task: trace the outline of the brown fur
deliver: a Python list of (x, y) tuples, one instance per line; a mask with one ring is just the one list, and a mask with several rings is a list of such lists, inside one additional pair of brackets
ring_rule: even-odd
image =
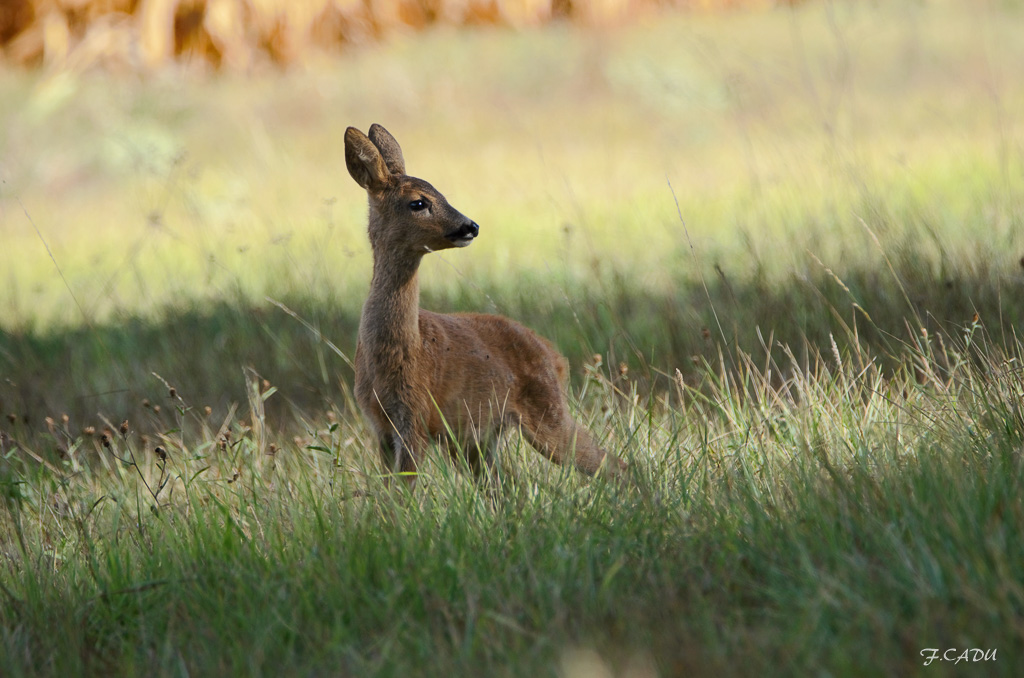
[(565, 395), (567, 362), (550, 343), (522, 325), (501, 316), (480, 314), (439, 314), (419, 309), (418, 267), (423, 256), (432, 251), (467, 245), (478, 232), (478, 226), (449, 205), (446, 199), (427, 182), (406, 175), (403, 155), (397, 141), (380, 125), (372, 125), (368, 137), (351, 126), (345, 133), (346, 162), (351, 176), (369, 193), (369, 237), (375, 258), (371, 288), (361, 316), (356, 355), (356, 398), (377, 435), (384, 464), (396, 471), (413, 472), (431, 440), (450, 444), (450, 450), (462, 449), (471, 467), (478, 473), (487, 466), (503, 429), (519, 429), (535, 449), (560, 464), (571, 463), (583, 473), (620, 474), (627, 465), (599, 447), (587, 431), (571, 417)]

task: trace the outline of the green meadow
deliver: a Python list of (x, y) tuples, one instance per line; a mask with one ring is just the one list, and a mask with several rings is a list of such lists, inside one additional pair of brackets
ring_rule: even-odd
[[(1024, 11), (1014, 2), (807, 3), (791, 10), (647, 17), (620, 29), (434, 30), (349, 49), (298, 70), (221, 75), (185, 64), (156, 74), (0, 71), (0, 675), (593, 676), (1020, 675), (1024, 663), (1024, 119)], [(570, 359), (572, 404), (598, 438), (632, 465), (628, 484), (585, 479), (543, 460), (514, 434), (501, 449), (501, 482), (484, 488), (435, 454), (412, 493), (386, 484), (369, 432), (351, 397), (355, 334), (373, 263), (366, 235), (366, 197), (345, 170), (343, 131), (380, 122), (401, 141), (409, 172), (431, 182), (482, 229), (470, 248), (430, 254), (421, 266), (422, 306), (437, 311), (488, 311), (513, 317), (551, 339)]]

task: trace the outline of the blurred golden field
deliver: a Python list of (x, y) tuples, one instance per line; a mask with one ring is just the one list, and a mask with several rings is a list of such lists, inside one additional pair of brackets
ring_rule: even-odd
[[(425, 272), (430, 288), (532, 267), (586, 276), (608, 270), (636, 273), (634, 283), (663, 289), (699, 272), (699, 260), (744, 281), (757, 269), (774, 280), (815, 264), (808, 253), (836, 271), (875, 266), (879, 253), (869, 230), (894, 248), (907, 241), (928, 266), (940, 267), (952, 255), (1017, 265), (1019, 185), (1024, 46), (1017, 38), (1020, 14), (997, 7), (979, 13), (972, 3), (870, 7), (853, 4), (725, 15), (650, 17), (614, 31), (591, 31), (560, 24), (527, 32), (438, 30), (367, 46), (301, 71), (211, 78), (170, 69), (145, 77), (99, 73), (1, 71), (3, 142), (3, 231), (8, 246), (0, 254), (7, 289), (1, 325), (98, 323), (117, 313), (147, 313), (182, 300), (235, 295), (254, 302), (292, 288), (339, 291), (357, 307), (369, 265), (363, 197), (345, 172), (341, 141), (345, 126), (383, 122), (406, 147), (411, 172), (428, 178), (486, 229), (472, 250), (445, 256), (463, 275), (436, 261)], [(689, 229), (685, 239), (675, 200)]]
[(793, 4), (795, 0), (7, 0), (0, 8), (0, 44), (9, 58), (18, 63), (80, 68), (100, 64), (110, 67), (158, 67), (173, 59), (198, 60), (220, 68), (245, 69), (266, 61), (288, 64), (307, 59), (310, 54), (430, 25), (461, 26), (473, 25), (536, 26), (558, 18), (587, 25), (611, 25), (645, 14), (670, 9), (715, 10), (777, 4)]

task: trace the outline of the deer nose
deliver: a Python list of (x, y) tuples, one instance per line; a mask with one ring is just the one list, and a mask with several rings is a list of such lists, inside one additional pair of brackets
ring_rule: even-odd
[(468, 232), (472, 237), (476, 237), (479, 232), (479, 225), (475, 222), (471, 221), (465, 228), (466, 232)]

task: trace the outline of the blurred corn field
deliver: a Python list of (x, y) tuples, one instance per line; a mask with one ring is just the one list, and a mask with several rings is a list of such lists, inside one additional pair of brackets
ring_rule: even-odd
[(793, 3), (799, 0), (0, 0), (0, 48), (6, 61), (20, 65), (80, 69), (95, 67), (138, 69), (156, 68), (173, 61), (198, 62), (216, 68), (243, 70), (266, 63), (290, 64), (302, 61), (313, 54), (342, 49), (345, 45), (370, 41), (397, 31), (414, 30), (433, 25), (497, 25), (527, 27), (558, 19), (586, 25), (614, 25), (648, 13), (678, 9), (706, 11)]

